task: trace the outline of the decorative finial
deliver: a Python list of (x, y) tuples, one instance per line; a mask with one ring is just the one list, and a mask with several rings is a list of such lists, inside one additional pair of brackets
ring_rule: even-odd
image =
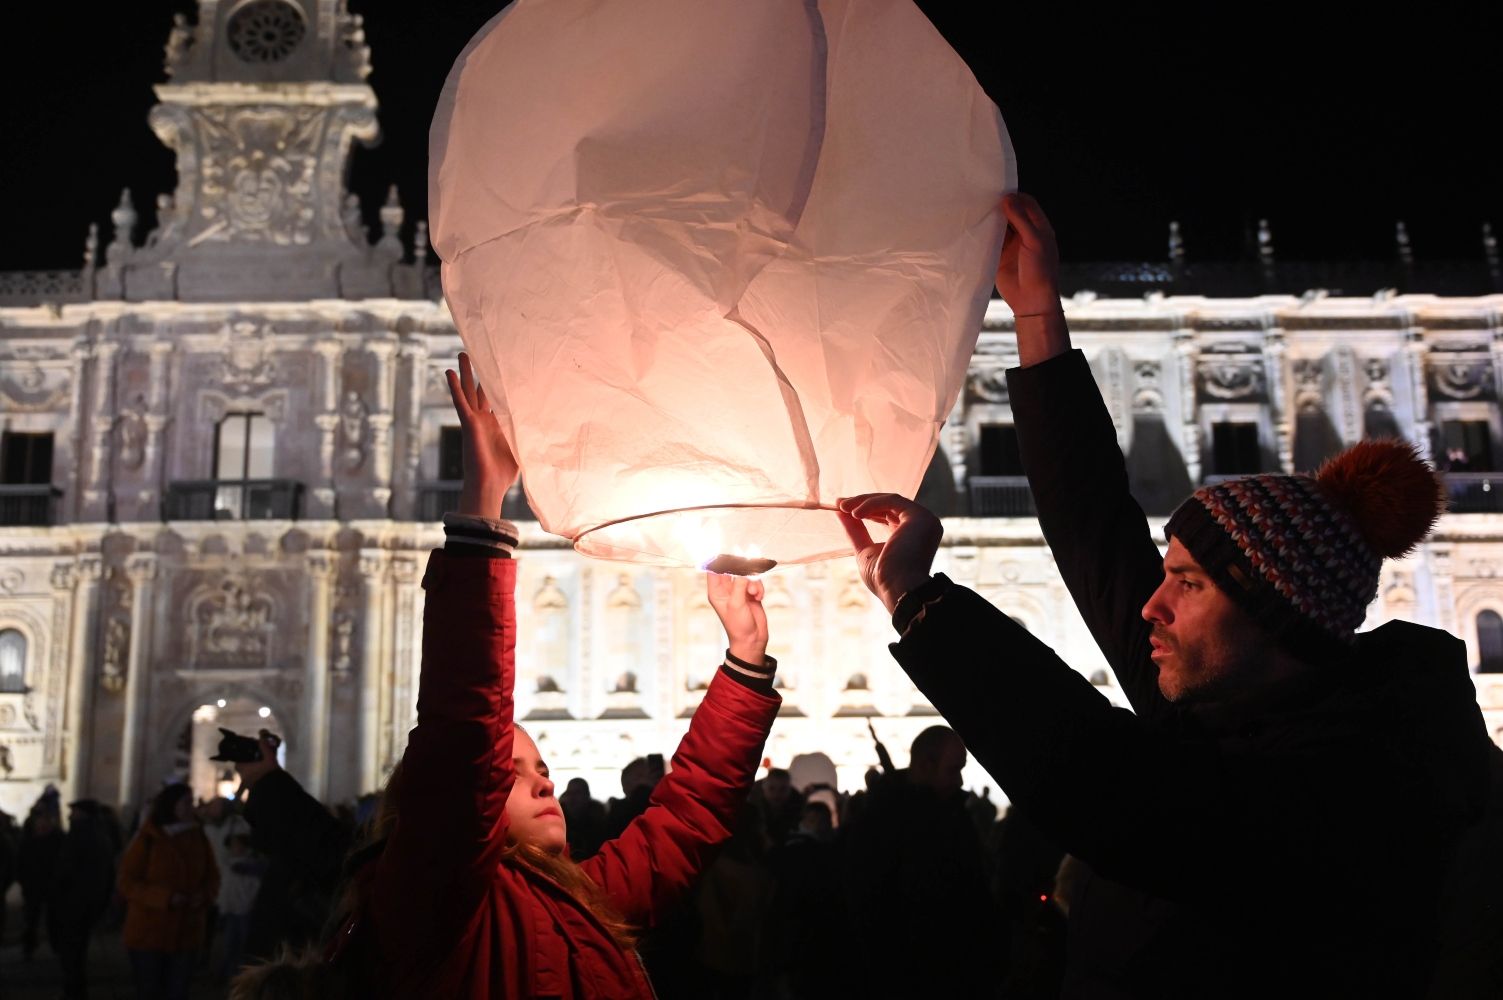
[(83, 267), (85, 271), (92, 270), (96, 265), (99, 241), (98, 236), (98, 223), (90, 223), (86, 237), (83, 258)]
[(186, 15), (180, 12), (173, 15), (173, 23), (165, 48), (164, 70), (169, 77), (176, 77), (185, 65), (187, 53), (193, 42), (193, 29), (189, 26)]
[(1179, 222), (1172, 219), (1169, 223), (1168, 248), (1170, 261), (1177, 264), (1183, 263), (1185, 256), (1184, 246)]
[(1410, 239), (1405, 222), (1400, 220), (1396, 222), (1395, 233), (1396, 248), (1400, 261), (1407, 265), (1413, 263), (1413, 253)]
[(377, 245), (383, 249), (394, 253), (400, 258), (403, 251), (400, 239), (400, 230), (406, 215), (401, 205), (397, 186), (394, 184), (390, 186), (387, 198), (379, 213), (382, 230), (382, 235)]
[(358, 195), (349, 192), (344, 200), (341, 213), (343, 224), (350, 239), (362, 248), (369, 245), (369, 234), (364, 223), (361, 203)]
[(422, 268), (426, 266), (429, 250), (429, 238), (428, 223), (424, 220), (419, 220), (415, 225), (413, 240), (413, 246), (414, 262), (417, 267)]
[(134, 249), (134, 232), (138, 219), (129, 187), (123, 189), (120, 202), (110, 215), (114, 228), (113, 238), (106, 249), (106, 259), (108, 263), (115, 264), (121, 263)]
[(1266, 264), (1273, 264), (1275, 252), (1271, 227), (1267, 219), (1260, 219), (1258, 223), (1257, 240), (1260, 259)]

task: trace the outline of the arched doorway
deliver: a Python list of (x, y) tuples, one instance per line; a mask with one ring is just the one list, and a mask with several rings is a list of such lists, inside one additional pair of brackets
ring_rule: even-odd
[(222, 697), (208, 699), (193, 710), (189, 719), (179, 732), (174, 772), (186, 775), (196, 800), (201, 800), (216, 796), (233, 797), (239, 783), (233, 764), (209, 760), (216, 753), (221, 737), (220, 728), (229, 729), (240, 735), (253, 737), (263, 728), (279, 735), (283, 741), (278, 751), (278, 762), (285, 767), (287, 751), (286, 734), (273, 709), (263, 701), (243, 694), (228, 694)]

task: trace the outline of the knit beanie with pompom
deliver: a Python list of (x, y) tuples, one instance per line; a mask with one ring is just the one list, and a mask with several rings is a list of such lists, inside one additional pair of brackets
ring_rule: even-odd
[(1350, 644), (1377, 590), (1382, 559), (1404, 556), (1426, 537), (1447, 505), (1443, 482), (1409, 443), (1389, 438), (1361, 442), (1327, 461), (1315, 475), (1255, 475), (1201, 488), (1180, 506), (1165, 526), (1166, 537), (1177, 538), (1221, 589), (1285, 645), (1297, 648), (1304, 642)]

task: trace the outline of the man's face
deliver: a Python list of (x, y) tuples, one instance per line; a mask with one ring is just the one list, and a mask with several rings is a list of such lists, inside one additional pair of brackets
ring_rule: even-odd
[(559, 853), (567, 845), (566, 825), (563, 813), (554, 795), (554, 789), (547, 766), (540, 758), (536, 745), (527, 733), (517, 728), (515, 732), (513, 753), (516, 778), (506, 803), (509, 836), (516, 841), (531, 844), (551, 853)]
[(783, 774), (771, 773), (763, 780), (763, 795), (771, 805), (780, 805), (788, 798), (790, 790), (790, 779)]
[(946, 740), (942, 747), (932, 759), (911, 761), (910, 778), (914, 783), (932, 790), (942, 798), (949, 798), (959, 793), (963, 786), (962, 772), (968, 760), (966, 748), (959, 737)]
[(1158, 668), (1158, 686), (1164, 697), (1171, 702), (1207, 700), (1250, 679), (1272, 651), (1269, 636), (1219, 588), (1178, 539), (1171, 539), (1164, 561), (1164, 579), (1142, 610), (1142, 617), (1153, 625), (1151, 657)]

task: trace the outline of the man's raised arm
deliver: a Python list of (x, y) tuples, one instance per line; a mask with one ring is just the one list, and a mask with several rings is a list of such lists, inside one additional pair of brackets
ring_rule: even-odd
[(1058, 253), (1054, 231), (1039, 205), (1028, 195), (1010, 194), (1002, 202), (1010, 227), (998, 270), (997, 287), (1014, 312), (1021, 367), (1008, 372), (1009, 393), (1021, 456), (1045, 539), (1077, 607), (1138, 713), (1151, 716), (1168, 710), (1157, 686), (1157, 671), (1150, 658), (1149, 628), (1140, 611), (1162, 578), (1161, 560), (1141, 509), (1129, 493), (1126, 469), (1112, 422), (1083, 355), (1072, 350), (1058, 292)]

